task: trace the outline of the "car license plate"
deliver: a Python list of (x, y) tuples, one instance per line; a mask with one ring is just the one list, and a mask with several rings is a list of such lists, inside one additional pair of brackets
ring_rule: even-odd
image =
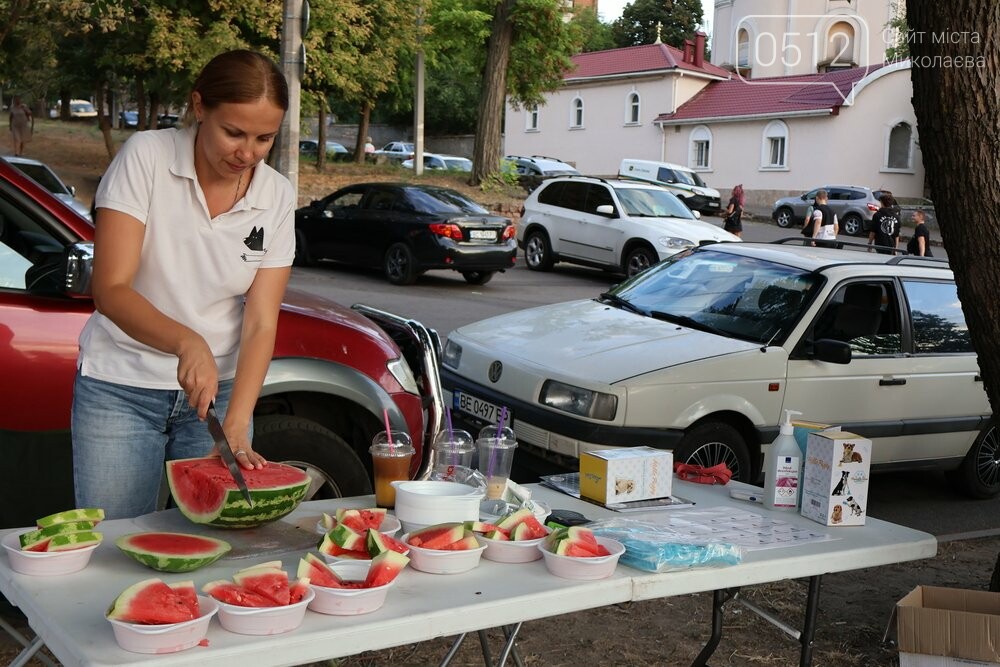
[(482, 240), (495, 241), (497, 237), (497, 234), (495, 230), (478, 230), (474, 229), (470, 231), (470, 240)]
[[(502, 409), (501, 407), (466, 393), (458, 391), (453, 391), (453, 408), (471, 415), (481, 420), (491, 423), (498, 423)], [(508, 410), (507, 421), (508, 426), (513, 423), (512, 411)]]

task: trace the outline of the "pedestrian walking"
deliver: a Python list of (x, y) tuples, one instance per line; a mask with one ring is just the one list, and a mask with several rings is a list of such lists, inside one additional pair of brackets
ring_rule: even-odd
[(932, 257), (929, 231), (925, 225), (926, 217), (923, 211), (918, 210), (913, 213), (912, 219), (915, 225), (914, 233), (907, 246), (907, 252), (912, 255), (928, 257)]
[(726, 214), (724, 220), (723, 229), (739, 237), (742, 235), (742, 215), (745, 203), (745, 196), (742, 184), (738, 184), (732, 189), (731, 196), (726, 210)]

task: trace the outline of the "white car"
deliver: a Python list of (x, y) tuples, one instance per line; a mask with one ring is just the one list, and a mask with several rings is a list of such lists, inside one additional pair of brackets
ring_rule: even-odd
[(442, 382), (455, 419), (471, 429), (495, 421), (505, 406), (521, 449), (573, 468), (581, 450), (642, 445), (674, 450), (675, 460), (709, 466), (725, 462), (740, 481), (756, 482), (766, 446), (776, 438), (783, 409), (800, 410), (803, 419), (837, 426), (872, 440), (873, 469), (945, 469), (952, 483), (971, 496), (982, 498), (1000, 495), (1000, 444), (951, 271), (944, 260), (868, 253), (866, 245), (841, 243), (842, 248), (805, 247), (807, 242), (711, 244), (680, 254), (595, 298), (522, 310), (460, 327), (449, 335), (442, 357)]
[(373, 153), (374, 156), (384, 156), (391, 162), (400, 162), (404, 160), (412, 158), (414, 154), (414, 144), (410, 142), (394, 141), (388, 143)]
[(19, 170), (33, 179), (80, 215), (86, 219), (91, 221), (91, 212), (89, 207), (75, 197), (76, 191), (75, 187), (65, 184), (45, 163), (29, 158), (7, 155), (2, 158)]
[[(423, 158), (424, 170), (447, 170), (467, 172), (472, 172), (472, 161), (466, 158), (458, 156), (444, 154), (424, 153)], [(415, 161), (411, 158), (402, 162), (402, 167), (412, 169)]]
[(527, 197), (518, 231), (518, 241), (529, 269), (547, 271), (557, 262), (569, 262), (622, 272), (630, 277), (679, 252), (710, 242), (739, 242), (740, 238), (700, 219), (682, 201), (662, 187), (633, 180), (608, 180), (591, 177), (560, 177), (546, 180)]

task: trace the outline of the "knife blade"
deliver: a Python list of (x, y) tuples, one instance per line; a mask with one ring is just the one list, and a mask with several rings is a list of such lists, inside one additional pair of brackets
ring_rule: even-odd
[(216, 413), (214, 401), (211, 401), (208, 409), (207, 418), (208, 429), (221, 455), (244, 498), (250, 507), (254, 506), (248, 487)]

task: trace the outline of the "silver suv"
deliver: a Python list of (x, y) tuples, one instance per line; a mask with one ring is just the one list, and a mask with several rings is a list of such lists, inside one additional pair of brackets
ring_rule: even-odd
[(869, 187), (850, 185), (827, 185), (809, 191), (801, 195), (782, 198), (775, 202), (772, 212), (772, 218), (779, 227), (786, 228), (804, 223), (807, 210), (814, 205), (816, 193), (822, 189), (828, 192), (828, 204), (839, 220), (840, 232), (847, 235), (858, 236), (867, 233), (869, 223), (880, 205), (876, 195)]
[(570, 176), (549, 179), (526, 198), (517, 234), (518, 244), (523, 250), (528, 269), (548, 271), (555, 262), (563, 261), (620, 272), (630, 277), (676, 253), (702, 244), (723, 241), (740, 241), (738, 237), (700, 219), (679, 198), (660, 186), (633, 180), (607, 180), (595, 177)]

